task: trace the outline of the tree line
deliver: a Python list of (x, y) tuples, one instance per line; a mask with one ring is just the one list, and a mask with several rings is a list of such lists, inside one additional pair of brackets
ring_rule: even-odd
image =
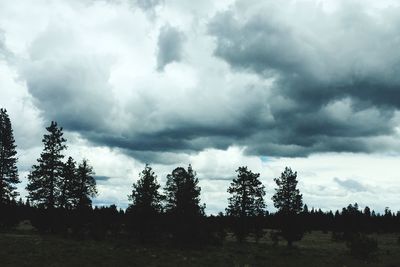
[(237, 176), (232, 181), (227, 191), (230, 195), (225, 213), (220, 213), (216, 216), (205, 216), (205, 206), (200, 200), (201, 190), (197, 176), (191, 165), (186, 168), (178, 167), (167, 175), (166, 185), (162, 189), (151, 166), (147, 164), (139, 175), (139, 179), (133, 183), (131, 193), (128, 197), (130, 204), (126, 210), (118, 210), (115, 205), (104, 207), (92, 207), (92, 198), (98, 194), (93, 169), (85, 158), (79, 164), (71, 157), (64, 161), (64, 152), (67, 148), (62, 128), (52, 121), (42, 140), (43, 150), (28, 176), (28, 183), (26, 187), (28, 194), (26, 202), (19, 200), (16, 186), (20, 181), (18, 174), (16, 147), (10, 120), (5, 109), (0, 109), (0, 227), (5, 228), (14, 226), (24, 220), (28, 220), (37, 229), (42, 232), (60, 233), (82, 238), (86, 237), (103, 238), (110, 236), (129, 236), (141, 242), (162, 241), (172, 241), (179, 244), (198, 244), (223, 241), (228, 232), (233, 233), (239, 242), (244, 242), (250, 237), (257, 241), (266, 235), (265, 229), (276, 229), (269, 235), (274, 240), (283, 239), (287, 241), (288, 246), (302, 238), (305, 232), (313, 230), (332, 231), (336, 240), (350, 240), (362, 233), (377, 231), (400, 232), (400, 213), (393, 214), (388, 208), (383, 215), (377, 214), (367, 207), (361, 212), (357, 204), (350, 205), (341, 211), (327, 212), (308, 208), (304, 203), (298, 187), (297, 173), (286, 167), (279, 177), (275, 178), (276, 187), (272, 199), (277, 212), (269, 213), (266, 208), (265, 199), (265, 188), (259, 178), (261, 174), (252, 172), (245, 165), (236, 170)]

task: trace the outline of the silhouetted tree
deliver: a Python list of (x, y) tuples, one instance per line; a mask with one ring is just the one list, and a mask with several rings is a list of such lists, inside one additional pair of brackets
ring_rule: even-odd
[(290, 168), (286, 167), (284, 171), (279, 178), (274, 179), (277, 185), (276, 192), (272, 198), (274, 205), (278, 210), (278, 214), (281, 220), (281, 234), (287, 241), (289, 247), (292, 246), (292, 242), (302, 239), (304, 229), (299, 221), (299, 217), (298, 215), (302, 210), (303, 204), (302, 200), (302, 196), (297, 188), (297, 172), (293, 172)]
[(59, 206), (63, 208), (70, 209), (74, 206), (74, 194), (75, 190), (79, 187), (76, 166), (76, 164), (72, 157), (69, 157), (66, 163), (63, 165), (61, 178), (59, 181), (60, 194), (59, 201)]
[(62, 160), (65, 156), (61, 152), (66, 148), (65, 144), (66, 140), (63, 136), (62, 127), (58, 127), (56, 122), (52, 121), (50, 126), (46, 128), (49, 134), (45, 134), (43, 139), (44, 149), (38, 161), (38, 165), (32, 165), (33, 170), (28, 176), (28, 184), (26, 188), (28, 192), (28, 197), (32, 203), (38, 206), (46, 208), (53, 208), (59, 203), (56, 203), (60, 195), (60, 191), (58, 187), (60, 178), (61, 178), (63, 169), (63, 164)]
[(308, 206), (305, 204), (303, 208), (303, 213), (305, 213), (305, 214), (309, 213)]
[(77, 176), (76, 174), (77, 179), (76, 186), (74, 189), (74, 195), (73, 193), (75, 207), (80, 208), (91, 208), (92, 203), (91, 198), (95, 197), (98, 194), (96, 186), (96, 182), (93, 176), (95, 175), (92, 166), (89, 165), (87, 160), (85, 158), (79, 165), (77, 169)]
[(372, 216), (371, 215), (371, 211), (369, 207), (367, 205), (364, 209), (364, 215), (368, 217)]
[(347, 241), (351, 240), (357, 236), (362, 229), (363, 224), (362, 219), (362, 213), (359, 209), (359, 207), (357, 203), (353, 204), (355, 205), (350, 204), (346, 207), (348, 208), (343, 208), (342, 211), (340, 219), (340, 223), (341, 223), (340, 227), (343, 233), (343, 239)]
[[(61, 184), (66, 188), (64, 198), (65, 206), (71, 210), (64, 210), (64, 213), (70, 214), (67, 219), (73, 234), (77, 237), (81, 238), (88, 234), (93, 235), (93, 237), (98, 238), (104, 237), (106, 230), (112, 230), (110, 229), (106, 229), (102, 226), (108, 225), (108, 223), (95, 221), (98, 220), (102, 220), (105, 218), (95, 218), (96, 213), (92, 210), (92, 202), (91, 198), (97, 196), (96, 182), (94, 178), (94, 172), (92, 167), (88, 163), (85, 158), (76, 169), (75, 162), (70, 157), (64, 167), (63, 178), (64, 184)], [(112, 218), (108, 217), (106, 218), (108, 221)]]
[(200, 205), (200, 195), (201, 189), (198, 185), (198, 178), (195, 177), (196, 175), (190, 164), (187, 171), (182, 167), (175, 168), (172, 173), (167, 175), (167, 180), (165, 189), (166, 203), (166, 212), (173, 214), (181, 215), (185, 216), (194, 215), (204, 215), (204, 207)]
[(162, 204), (163, 196), (159, 193), (160, 186), (157, 181), (157, 177), (151, 167), (146, 164), (145, 168), (139, 175), (139, 180), (132, 185), (132, 194), (128, 196), (129, 200), (133, 203), (128, 207), (127, 212), (130, 216), (130, 230), (138, 233), (141, 241), (145, 241), (145, 239), (152, 237), (156, 234), (157, 217), (159, 216), (162, 211)]
[(263, 198), (265, 195), (264, 187), (259, 179), (260, 173), (254, 173), (246, 167), (240, 167), (236, 170), (237, 174), (237, 178), (234, 178), (230, 186), (227, 191), (233, 196), (228, 198), (228, 207), (226, 210), (228, 216), (231, 216), (236, 219), (234, 230), (236, 237), (241, 243), (250, 230), (249, 227), (249, 218), (252, 218), (252, 229), (257, 236), (262, 229), (262, 226), (258, 224), (256, 218), (264, 215), (266, 206)]
[(162, 208), (162, 202), (163, 196), (159, 192), (160, 186), (157, 181), (157, 177), (154, 172), (150, 166), (146, 164), (144, 169), (139, 176), (139, 180), (135, 183), (133, 183), (132, 190), (132, 194), (127, 197), (133, 202), (130, 207), (135, 210), (140, 211), (142, 210), (150, 213), (157, 212), (155, 213), (161, 212)]
[(204, 216), (204, 206), (200, 206), (200, 195), (201, 189), (198, 185), (198, 179), (197, 177), (190, 164), (186, 171), (183, 167), (179, 167), (173, 170), (171, 174), (167, 175), (167, 180), (165, 189), (166, 203), (165, 208), (167, 213), (171, 219), (173, 232), (178, 241), (183, 241), (187, 242), (194, 241), (199, 238), (199, 224), (202, 216)]
[(5, 203), (13, 199), (19, 195), (16, 191), (15, 185), (20, 182), (18, 175), (18, 170), (16, 164), (17, 162), (15, 141), (13, 135), (12, 125), (6, 110), (4, 109), (0, 109), (0, 205)]

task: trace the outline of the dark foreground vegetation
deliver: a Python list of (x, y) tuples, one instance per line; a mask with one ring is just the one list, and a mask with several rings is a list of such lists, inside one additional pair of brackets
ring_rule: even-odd
[(228, 235), (222, 244), (217, 246), (211, 245), (198, 248), (185, 248), (165, 245), (161, 243), (144, 245), (132, 242), (128, 239), (86, 240), (78, 240), (68, 239), (57, 236), (40, 235), (29, 232), (15, 232), (0, 233), (0, 254), (1, 266), (151, 266), (264, 266), (326, 266), (381, 266), (388, 267), (400, 266), (400, 246), (398, 242), (398, 235), (392, 234), (375, 234), (371, 235), (378, 241), (380, 249), (372, 258), (364, 259), (352, 257), (345, 243), (332, 241), (332, 234), (328, 232), (315, 231), (305, 234), (302, 240), (289, 250), (285, 243), (280, 242), (276, 245), (269, 237), (268, 232), (257, 244), (251, 238), (245, 243), (240, 244), (232, 237)]
[(229, 215), (207, 216), (185, 219), (166, 214), (158, 215), (144, 225), (142, 218), (136, 217), (129, 211), (119, 210), (114, 206), (82, 210), (55, 209), (51, 211), (29, 206), (22, 202), (3, 206), (0, 211), (2, 215), (0, 237), (0, 254), (1, 266), (100, 266), (268, 266), (344, 266), (400, 266), (400, 216), (388, 211), (382, 215), (359, 210), (355, 204), (334, 213), (305, 208), (298, 216), (290, 218), (297, 224), (295, 233), (302, 233), (294, 244), (288, 246), (288, 235), (282, 227), (284, 218), (278, 213), (247, 218), (246, 223), (247, 234), (238, 236), (236, 227), (241, 224), (241, 219)]

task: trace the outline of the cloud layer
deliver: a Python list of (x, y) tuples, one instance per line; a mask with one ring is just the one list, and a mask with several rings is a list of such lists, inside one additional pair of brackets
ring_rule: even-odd
[[(201, 22), (197, 14), (178, 20), (174, 24), (164, 23), (161, 14), (151, 21), (146, 15), (147, 10), (162, 4), (166, 14), (176, 10), (169, 7), (167, 3), (138, 1), (139, 8), (125, 11), (123, 2), (93, 2), (90, 6), (77, 3), (67, 6), (73, 13), (79, 11), (93, 18), (97, 12), (104, 12), (102, 22), (85, 21), (75, 22), (74, 14), (61, 20), (50, 21), (40, 33), (33, 37), (27, 51), (29, 59), (21, 61), (20, 78), (26, 80), (29, 92), (33, 97), (36, 105), (48, 119), (58, 119), (68, 130), (79, 132), (95, 143), (124, 149), (131, 153), (144, 155), (143, 151), (159, 152), (178, 151), (196, 152), (208, 148), (226, 148), (233, 145), (247, 146), (246, 152), (255, 155), (284, 156), (303, 156), (318, 152), (374, 152), (391, 151), (398, 147), (396, 128), (399, 124), (397, 89), (400, 82), (397, 75), (400, 58), (395, 52), (400, 42), (396, 37), (399, 23), (393, 9), (376, 9), (353, 2), (328, 10), (313, 1), (301, 2), (290, 1), (288, 5), (282, 6), (273, 1), (256, 2), (239, 1)], [(131, 28), (126, 24), (139, 22), (146, 26)], [(123, 26), (122, 30), (114, 30), (113, 25)]]

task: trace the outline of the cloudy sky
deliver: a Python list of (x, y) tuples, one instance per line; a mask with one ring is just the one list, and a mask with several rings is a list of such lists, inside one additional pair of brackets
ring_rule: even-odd
[(336, 209), (355, 202), (381, 211), (387, 206), (394, 210), (400, 210), (400, 176), (397, 171), (400, 161), (400, 6), (397, 1), (349, 0), (289, 0), (285, 1), (225, 0), (214, 1), (160, 0), (33, 0), (0, 1), (0, 106), (7, 109), (12, 121), (19, 154), (20, 186), (21, 196), (25, 195), (26, 176), (42, 150), (41, 140), (47, 126), (53, 119), (63, 126), (68, 142), (67, 154), (77, 159), (88, 158), (96, 171), (99, 193), (94, 203), (99, 205), (115, 203), (124, 209), (131, 186), (146, 163), (150, 163), (158, 175), (159, 181), (164, 184), (166, 175), (176, 167), (191, 164), (197, 172), (208, 214), (223, 211), (227, 204), (227, 188), (238, 167), (245, 164), (255, 172), (259, 172), (266, 187), (268, 210), (274, 210), (271, 198), (274, 191), (273, 178), (279, 176), (286, 165), (298, 172), (299, 186), (309, 207)]

